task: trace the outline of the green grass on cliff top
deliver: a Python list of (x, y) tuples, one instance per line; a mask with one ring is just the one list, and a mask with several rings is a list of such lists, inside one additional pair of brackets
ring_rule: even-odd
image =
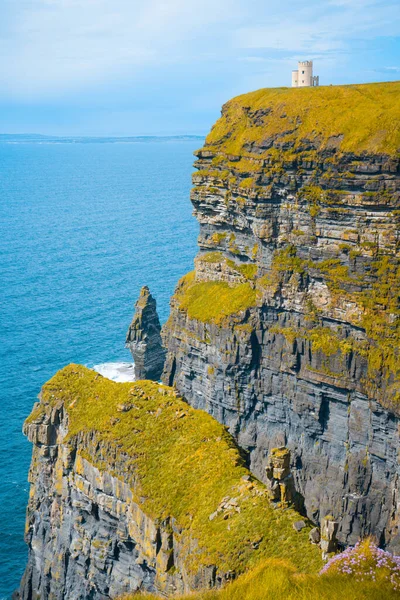
[[(301, 572), (316, 572), (321, 566), (320, 551), (308, 541), (309, 526), (297, 534), (292, 525), (300, 516), (290, 508), (273, 508), (265, 493), (265, 487), (255, 479), (249, 482), (241, 479), (248, 471), (233, 439), (224, 427), (206, 413), (192, 408), (175, 394), (173, 389), (153, 382), (115, 383), (82, 366), (69, 365), (55, 375), (43, 388), (40, 403), (28, 418), (27, 424), (41, 420), (56, 405), (63, 405), (69, 417), (68, 439), (72, 444), (85, 433), (95, 433), (90, 442), (78, 444), (78, 452), (102, 470), (106, 469), (121, 479), (135, 478), (135, 485), (131, 484), (135, 499), (150, 517), (161, 520), (172, 515), (183, 531), (181, 543), (186, 550), (186, 569), (195, 573), (201, 565), (216, 564), (222, 571), (231, 570), (242, 572), (265, 557), (289, 559)], [(208, 517), (215, 512), (224, 497), (235, 498), (241, 512), (232, 511), (228, 518), (224, 519), (224, 512), (211, 521)], [(198, 540), (198, 551), (193, 551), (193, 540)]]
[[(246, 142), (259, 141), (278, 134), (285, 134), (283, 140), (294, 139), (298, 144), (301, 139), (319, 140), (321, 149), (325, 147), (337, 136), (343, 136), (340, 146), (340, 151), (349, 152), (385, 153), (393, 156), (400, 152), (400, 82), (391, 82), (357, 85), (312, 87), (306, 88), (277, 88), (263, 89), (233, 98), (225, 106), (223, 115), (214, 126), (206, 140), (206, 146), (213, 146), (222, 151), (233, 154), (243, 154), (243, 146)], [(263, 118), (263, 124), (257, 125), (249, 112), (269, 109), (270, 113)]]

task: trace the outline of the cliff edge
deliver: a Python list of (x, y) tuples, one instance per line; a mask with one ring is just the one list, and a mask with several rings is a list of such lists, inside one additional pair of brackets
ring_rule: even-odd
[(355, 543), (359, 537), (374, 534), (383, 545), (399, 550), (399, 474), (400, 354), (399, 314), (400, 281), (399, 244), (400, 191), (400, 82), (376, 84), (296, 89), (267, 89), (240, 96), (227, 103), (197, 156), (191, 198), (200, 227), (199, 248), (194, 271), (182, 279), (171, 302), (171, 315), (162, 332), (167, 353), (164, 381), (175, 387), (193, 407), (204, 409), (229, 428), (241, 447), (249, 451), (251, 468), (264, 481), (271, 447), (287, 446), (290, 450), (296, 488), (307, 516), (317, 524), (328, 512), (340, 520), (339, 537), (344, 544)]

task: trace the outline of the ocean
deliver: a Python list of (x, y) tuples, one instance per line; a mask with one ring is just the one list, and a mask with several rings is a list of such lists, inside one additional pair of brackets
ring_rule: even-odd
[(121, 143), (114, 140), (44, 140), (0, 140), (0, 272), (1, 286), (0, 319), (1, 342), (0, 347), (0, 507), (0, 600), (8, 599), (18, 584), (25, 566), (27, 551), (23, 538), (28, 489), (27, 477), (32, 448), (21, 432), (23, 421), (28, 416), (42, 385), (59, 369), (72, 362), (94, 367), (107, 376), (116, 380), (130, 379), (132, 372), (132, 360), (124, 345), (125, 335), (134, 311), (134, 304), (142, 285), (148, 285), (157, 301), (160, 318), (163, 323), (169, 315), (169, 299), (179, 278), (193, 268), (198, 230), (189, 198), (194, 150), (202, 145), (202, 139), (143, 139)]

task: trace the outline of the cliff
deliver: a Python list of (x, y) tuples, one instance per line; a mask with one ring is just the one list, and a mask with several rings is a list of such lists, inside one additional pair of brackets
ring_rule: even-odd
[(319, 549), (307, 540), (312, 525), (303, 523), (298, 532), (293, 526), (301, 517), (284, 503), (270, 504), (268, 489), (249, 473), (240, 452), (226, 429), (207, 414), (192, 408), (177, 395), (174, 389), (153, 382), (115, 383), (81, 366), (70, 365), (58, 373), (43, 387), (40, 399), (24, 426), (24, 432), (34, 445), (29, 480), (31, 485), (26, 526), (29, 559), (18, 596), (24, 600), (57, 598), (102, 600), (135, 591), (158, 592), (164, 595), (218, 586), (265, 558), (289, 558), (301, 572), (316, 572), (322, 564)]
[(147, 288), (142, 290), (127, 338), (135, 360), (137, 376), (158, 379), (164, 362), (163, 385), (150, 380), (116, 384), (77, 364), (65, 368), (46, 384), (23, 430), (33, 444), (26, 529), (29, 558), (18, 596), (23, 599), (103, 600), (141, 591), (164, 596), (220, 587), (245, 572), (233, 585), (210, 593), (210, 598), (253, 598), (267, 590), (275, 597), (331, 597), (377, 598), (397, 595), (393, 581), (379, 580), (371, 582), (315, 577), (322, 564), (321, 553), (334, 550), (334, 532), (345, 545), (371, 534), (391, 550), (399, 550), (400, 469), (399, 464), (400, 372), (399, 347), (400, 83), (320, 88), (262, 90), (230, 100), (197, 156), (191, 200), (200, 225), (199, 248), (194, 270), (179, 281), (161, 337), (155, 302)]
[(250, 467), (264, 482), (271, 448), (286, 445), (291, 451), (291, 466), (298, 495), (298, 506), (316, 524), (328, 513), (340, 520), (339, 537), (344, 544), (356, 542), (359, 536), (374, 534), (382, 544), (399, 551), (399, 428), (400, 400), (399, 319), (400, 276), (399, 259), (400, 173), (400, 82), (380, 84), (294, 89), (263, 90), (234, 98), (223, 107), (222, 115), (197, 153), (191, 198), (200, 227), (199, 248), (194, 271), (182, 279), (171, 302), (171, 315), (162, 332), (167, 355), (163, 380), (174, 387), (193, 407), (205, 410), (226, 426), (250, 456)]

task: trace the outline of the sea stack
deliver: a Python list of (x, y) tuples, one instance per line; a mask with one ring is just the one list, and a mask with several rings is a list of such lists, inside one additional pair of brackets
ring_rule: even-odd
[(135, 375), (136, 379), (147, 379), (156, 381), (160, 380), (164, 365), (165, 359), (165, 350), (163, 347), (161, 336), (161, 327), (156, 307), (156, 301), (151, 294), (148, 287), (144, 286), (141, 290), (139, 297), (135, 305), (135, 313), (132, 321), (127, 333), (126, 342), (126, 347), (130, 349), (135, 365)]

